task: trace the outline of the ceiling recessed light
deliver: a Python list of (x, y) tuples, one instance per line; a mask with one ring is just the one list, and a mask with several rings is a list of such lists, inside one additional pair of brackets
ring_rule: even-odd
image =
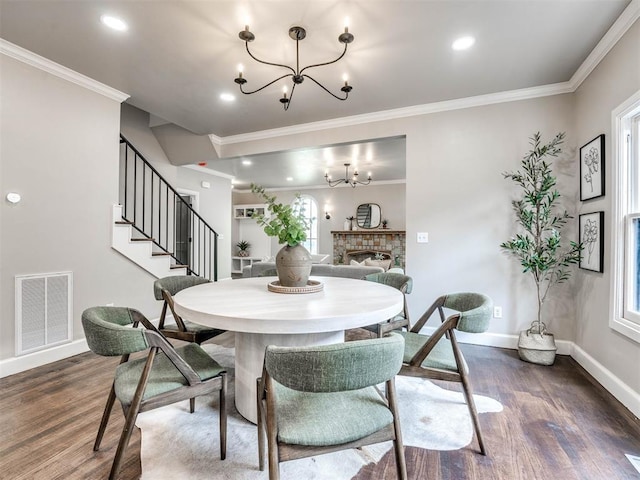
[(246, 160), (246, 159), (242, 161), (243, 166), (244, 165), (247, 165), (248, 166), (252, 164), (251, 160)]
[(119, 31), (126, 31), (128, 28), (127, 24), (122, 20), (116, 17), (108, 15), (102, 15), (100, 19), (103, 24), (112, 29)]
[(290, 181), (289, 182), (293, 181), (293, 177), (286, 177), (286, 181)]
[(228, 93), (223, 93), (220, 95), (220, 99), (226, 102), (230, 102), (235, 100), (236, 97), (232, 94)]
[(459, 38), (453, 42), (452, 47), (455, 50), (465, 50), (471, 47), (475, 42), (475, 38), (470, 36), (467, 36)]

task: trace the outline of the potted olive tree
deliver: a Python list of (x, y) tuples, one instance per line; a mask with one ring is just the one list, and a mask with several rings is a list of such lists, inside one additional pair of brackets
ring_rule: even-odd
[(550, 365), (554, 362), (556, 349), (554, 335), (546, 331), (546, 325), (542, 319), (542, 309), (550, 291), (554, 285), (565, 282), (571, 275), (570, 266), (580, 261), (582, 245), (572, 241), (565, 249), (561, 244), (561, 229), (571, 217), (567, 211), (559, 209), (557, 204), (560, 194), (556, 188), (556, 178), (552, 173), (550, 157), (557, 157), (560, 153), (565, 134), (560, 132), (548, 144), (542, 144), (539, 131), (531, 137), (530, 144), (532, 148), (521, 162), (521, 171), (503, 173), (504, 179), (510, 179), (522, 189), (522, 196), (518, 199), (511, 202), (521, 231), (500, 246), (508, 253), (518, 259), (525, 274), (530, 275), (534, 282), (537, 299), (537, 318), (533, 320), (529, 329), (520, 332), (518, 349), (521, 360), (544, 365)]
[(306, 234), (308, 227), (304, 211), (300, 201), (300, 196), (296, 194), (296, 201), (293, 206), (276, 203), (276, 197), (266, 193), (264, 188), (252, 183), (251, 188), (252, 192), (260, 197), (266, 202), (269, 215), (254, 215), (253, 217), (262, 228), (267, 235), (277, 237), (279, 242), (283, 246), (276, 255), (276, 268), (280, 285), (287, 287), (302, 287), (307, 285), (311, 269), (311, 256), (309, 252), (302, 244), (306, 239)]

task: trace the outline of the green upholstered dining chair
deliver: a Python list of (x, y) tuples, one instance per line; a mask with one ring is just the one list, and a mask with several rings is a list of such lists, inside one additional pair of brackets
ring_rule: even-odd
[[(154, 281), (154, 293), (156, 300), (163, 300), (164, 302), (159, 321), (158, 328), (161, 333), (167, 337), (199, 344), (225, 332), (224, 330), (209, 327), (184, 319), (175, 312), (173, 299), (173, 295), (184, 289), (205, 283), (209, 283), (209, 280), (196, 276), (169, 276)], [(169, 323), (165, 324), (167, 309), (169, 309), (175, 321), (175, 324)]]
[[(82, 323), (89, 348), (96, 354), (104, 356), (122, 356), (106, 404), (93, 449), (98, 452), (116, 397), (120, 402), (126, 418), (110, 473), (109, 480), (115, 478), (139, 413), (219, 390), (220, 425), (219, 426), (221, 459), (226, 458), (226, 438), (227, 420), (225, 403), (227, 386), (226, 371), (198, 345), (193, 343), (175, 349), (139, 311), (122, 307), (92, 307), (82, 313)], [(146, 357), (129, 360), (130, 354), (148, 350)]]
[[(396, 329), (406, 328), (408, 331), (411, 327), (409, 317), (409, 313), (407, 304), (406, 295), (411, 293), (413, 284), (412, 277), (403, 274), (390, 272), (383, 272), (370, 274), (365, 276), (365, 280), (384, 284), (395, 288), (401, 291), (404, 296), (404, 304), (403, 311), (394, 317), (382, 323), (386, 325), (385, 332)], [(362, 327), (372, 332), (377, 332), (382, 336), (379, 332), (379, 324)]]
[[(397, 404), (394, 379), (401, 366), (404, 344), (401, 335), (392, 333), (387, 337), (328, 345), (305, 347), (284, 347), (270, 346), (266, 348), (262, 378), (258, 378), (258, 441), (260, 470), (264, 470), (265, 436), (266, 431), (270, 480), (279, 479), (279, 463), (296, 459), (393, 440), (398, 478), (406, 480), (406, 467)], [(384, 395), (374, 386), (383, 382), (386, 386)]]
[[(492, 301), (488, 296), (477, 293), (454, 293), (439, 297), (421, 317), (409, 332), (401, 332), (405, 339), (405, 351), (400, 375), (419, 377), (461, 383), (481, 453), (486, 456), (487, 452), (483, 439), (468, 372), (468, 366), (459, 347), (454, 330), (471, 333), (482, 333), (488, 329), (493, 307)], [(436, 310), (440, 313), (441, 325), (430, 335), (419, 333), (427, 321)], [(449, 309), (455, 312), (446, 317), (443, 309)], [(384, 334), (387, 326), (383, 324), (380, 333)]]

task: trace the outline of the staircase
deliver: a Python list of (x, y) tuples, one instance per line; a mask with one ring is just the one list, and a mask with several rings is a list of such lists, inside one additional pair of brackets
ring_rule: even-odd
[(120, 166), (120, 205), (113, 205), (112, 218), (112, 247), (157, 278), (173, 275), (196, 275), (217, 282), (217, 245), (218, 235), (134, 147), (126, 138), (121, 135)]
[(188, 266), (177, 264), (169, 252), (165, 252), (155, 247), (152, 239), (140, 236), (136, 237), (137, 233), (133, 226), (133, 222), (123, 220), (123, 206), (114, 204), (113, 209), (112, 248), (131, 260), (142, 268), (158, 278), (174, 275), (188, 275)]

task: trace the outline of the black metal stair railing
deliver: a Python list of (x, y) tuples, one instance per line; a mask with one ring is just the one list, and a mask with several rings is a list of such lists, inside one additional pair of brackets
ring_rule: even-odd
[(171, 255), (177, 265), (185, 266), (189, 274), (200, 276), (217, 282), (217, 262), (218, 234), (162, 176), (124, 136), (120, 135), (120, 202), (123, 208), (123, 220), (130, 223), (134, 229), (145, 238), (149, 239), (160, 249), (162, 254)]

